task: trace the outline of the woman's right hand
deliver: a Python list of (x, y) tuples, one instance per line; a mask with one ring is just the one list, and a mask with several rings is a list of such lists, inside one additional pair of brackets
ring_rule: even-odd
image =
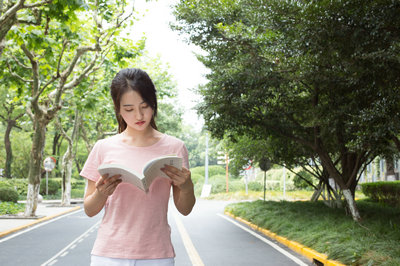
[(101, 178), (97, 181), (95, 186), (97, 191), (102, 195), (107, 196), (107, 197), (113, 194), (118, 185), (122, 182), (121, 178), (121, 175), (116, 175), (109, 178), (108, 175), (108, 174), (101, 176)]

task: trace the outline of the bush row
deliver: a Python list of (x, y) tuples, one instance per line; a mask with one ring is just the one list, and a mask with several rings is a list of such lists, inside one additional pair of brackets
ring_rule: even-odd
[[(2, 179), (0, 182), (0, 201), (17, 202), (18, 198), (23, 198), (27, 196), (28, 180), (26, 179)], [(62, 179), (60, 178), (48, 178), (48, 195), (56, 195), (61, 189), (61, 185)], [(76, 189), (84, 187), (85, 183), (86, 182), (82, 179), (77, 180), (72, 178), (71, 183), (71, 188)], [(46, 192), (46, 179), (42, 179), (40, 186), (40, 194), (45, 196)]]
[(376, 202), (382, 202), (387, 204), (396, 206), (400, 206), (400, 181), (379, 181), (381, 182), (365, 183), (361, 183), (361, 188), (363, 193), (372, 200)]

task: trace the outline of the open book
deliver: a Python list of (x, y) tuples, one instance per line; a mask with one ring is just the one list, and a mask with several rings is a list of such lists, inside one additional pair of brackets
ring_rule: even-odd
[(103, 164), (98, 167), (98, 170), (101, 175), (109, 174), (109, 177), (116, 175), (121, 175), (122, 182), (129, 183), (134, 185), (143, 191), (147, 192), (153, 180), (159, 177), (170, 178), (160, 169), (167, 165), (171, 165), (179, 169), (183, 168), (182, 167), (182, 158), (178, 157), (174, 155), (168, 155), (166, 156), (158, 157), (148, 161), (143, 169), (143, 173), (138, 173), (131, 169), (123, 165), (117, 164)]

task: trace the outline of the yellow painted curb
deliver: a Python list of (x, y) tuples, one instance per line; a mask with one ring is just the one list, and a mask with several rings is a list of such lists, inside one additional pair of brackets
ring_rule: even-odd
[(7, 235), (18, 231), (42, 222), (53, 219), (54, 218), (63, 215), (67, 213), (72, 212), (81, 208), (80, 206), (76, 206), (76, 207), (54, 215), (44, 217), (36, 220), (28, 224), (23, 225), (12, 229), (1, 232), (0, 233), (0, 237), (3, 237)]
[(255, 230), (260, 232), (268, 237), (276, 240), (282, 244), (288, 247), (294, 251), (306, 257), (312, 261), (316, 260), (326, 266), (344, 266), (346, 265), (334, 260), (329, 260), (327, 255), (318, 252), (299, 243), (278, 235), (264, 228), (259, 227), (256, 225), (240, 217), (236, 217), (231, 213), (225, 211), (225, 215), (229, 216), (247, 225)]

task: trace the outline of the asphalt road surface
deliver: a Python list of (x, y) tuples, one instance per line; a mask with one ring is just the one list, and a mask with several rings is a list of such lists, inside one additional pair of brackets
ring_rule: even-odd
[[(223, 214), (224, 207), (228, 202), (218, 201), (197, 200), (194, 210), (189, 216), (183, 216), (179, 214), (171, 201), (170, 205), (169, 220), (171, 228), (171, 235), (176, 254), (175, 266), (198, 265), (232, 266), (239, 265), (247, 265), (251, 266), (264, 265), (284, 266), (295, 265), (312, 265), (308, 260), (276, 242), (263, 236)], [(77, 265), (90, 265), (90, 252), (93, 245), (101, 218), (101, 214), (89, 219), (82, 209), (43, 223), (0, 239), (0, 265), (9, 266), (62, 265), (66, 266)]]

